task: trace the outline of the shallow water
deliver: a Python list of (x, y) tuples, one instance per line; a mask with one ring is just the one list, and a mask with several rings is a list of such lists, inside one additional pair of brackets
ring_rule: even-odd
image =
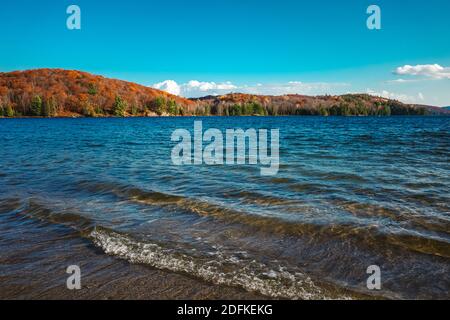
[[(199, 286), (210, 284), (217, 288), (235, 288), (274, 298), (308, 299), (323, 298), (450, 298), (450, 157), (450, 117), (397, 117), (383, 118), (257, 117), (207, 118), (60, 119), (0, 119), (2, 146), (0, 150), (0, 216), (1, 236), (3, 297), (15, 297), (15, 292), (5, 292), (7, 284), (32, 265), (34, 259), (59, 263), (52, 252), (42, 249), (42, 243), (49, 240), (48, 247), (54, 246), (54, 238), (45, 239), (45, 229), (63, 225), (57, 247), (71, 246), (73, 260), (86, 255), (79, 246), (69, 245), (73, 236), (89, 243), (103, 254), (125, 261), (121, 268), (132, 268), (136, 265), (147, 266), (149, 271), (157, 269), (191, 277)], [(260, 176), (260, 166), (173, 166), (171, 160), (171, 133), (178, 128), (193, 130), (194, 120), (202, 120), (204, 128), (280, 129), (280, 170), (275, 177)], [(366, 289), (367, 267), (376, 264), (382, 269), (382, 290), (374, 292)], [(54, 287), (65, 283), (50, 279), (34, 263), (36, 277)], [(23, 249), (23, 242), (16, 239), (19, 233), (30, 247), (22, 256), (13, 255)], [(175, 296), (180, 289), (174, 281), (170, 288)], [(40, 237), (30, 237), (35, 233), (41, 233)], [(91, 259), (101, 259), (94, 254)]]

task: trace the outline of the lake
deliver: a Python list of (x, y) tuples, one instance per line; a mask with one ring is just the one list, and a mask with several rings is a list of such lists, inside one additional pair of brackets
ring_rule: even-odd
[[(0, 230), (1, 298), (62, 298), (81, 297), (114, 298), (221, 298), (356, 299), (379, 298), (450, 299), (450, 117), (226, 117), (180, 118), (0, 119)], [(170, 156), (175, 144), (170, 137), (176, 129), (193, 130), (195, 120), (201, 120), (204, 130), (215, 128), (223, 131), (234, 128), (279, 130), (279, 168), (274, 176), (261, 176), (261, 166), (248, 164), (232, 165), (174, 165)], [(80, 265), (83, 290), (71, 293), (65, 288), (68, 265)], [(368, 267), (374, 265), (381, 269), (381, 290), (367, 289)]]

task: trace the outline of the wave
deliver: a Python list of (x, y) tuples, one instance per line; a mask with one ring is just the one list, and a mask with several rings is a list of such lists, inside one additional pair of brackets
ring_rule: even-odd
[[(107, 254), (124, 259), (132, 263), (144, 264), (155, 268), (184, 273), (218, 285), (224, 285), (238, 287), (274, 298), (303, 299), (329, 299), (338, 298), (330, 295), (317, 285), (306, 275), (298, 271), (294, 273), (287, 271), (281, 266), (277, 268), (271, 268), (262, 263), (240, 257), (227, 255), (222, 252), (215, 253), (213, 259), (197, 258), (168, 249), (154, 243), (139, 242), (127, 236), (105, 229), (97, 228), (89, 234), (93, 242)], [(340, 296), (339, 299), (351, 299), (347, 296)]]
[(333, 203), (337, 206), (357, 217), (377, 220), (386, 218), (394, 222), (396, 222), (404, 226), (410, 226), (410, 229), (420, 230), (424, 232), (433, 232), (441, 234), (447, 237), (450, 233), (450, 221), (438, 216), (423, 216), (406, 211), (400, 207), (387, 207), (379, 204), (363, 203), (341, 198), (335, 198)]
[(278, 197), (274, 195), (270, 195), (259, 192), (244, 190), (233, 190), (225, 192), (221, 195), (226, 199), (232, 198), (241, 201), (241, 203), (249, 204), (270, 205), (274, 206), (281, 205), (290, 205), (296, 203), (297, 201), (290, 199)]
[(117, 183), (101, 182), (82, 181), (77, 184), (77, 188), (82, 190), (86, 190), (95, 194), (112, 194), (118, 197), (125, 198), (138, 201), (150, 203), (160, 204), (164, 204), (175, 203), (185, 198), (184, 197), (173, 195), (167, 193), (163, 193), (151, 190), (144, 190), (133, 186), (123, 185)]
[[(425, 227), (433, 227), (434, 232), (443, 232), (448, 225), (444, 220), (422, 221), (416, 217), (411, 218), (398, 216), (395, 212), (386, 208), (366, 204), (340, 203), (342, 207), (354, 215), (369, 214), (373, 217), (386, 217), (397, 223), (407, 221), (411, 227), (419, 227), (419, 230), (405, 229), (403, 225), (390, 225), (389, 229), (381, 225), (375, 225), (364, 220), (360, 223), (328, 222), (316, 222), (311, 218), (305, 221), (291, 220), (261, 211), (257, 214), (239, 210), (203, 200), (149, 190), (144, 190), (136, 187), (110, 183), (101, 183), (83, 182), (83, 186), (88, 189), (97, 192), (112, 194), (125, 200), (145, 205), (155, 205), (171, 212), (178, 212), (182, 214), (191, 214), (201, 217), (213, 218), (228, 224), (237, 224), (251, 228), (255, 231), (262, 231), (269, 234), (276, 234), (280, 236), (304, 236), (313, 238), (317, 242), (347, 237), (368, 248), (380, 245), (388, 244), (421, 253), (450, 258), (450, 244), (446, 238), (431, 235), (420, 231)], [(267, 201), (272, 204), (277, 203), (270, 197)], [(300, 208), (296, 218), (303, 213)], [(245, 192), (241, 195), (248, 195), (252, 193)]]
[(154, 268), (188, 275), (213, 284), (238, 287), (251, 292), (256, 292), (271, 298), (292, 299), (351, 299), (350, 295), (343, 294), (340, 289), (332, 291), (325, 286), (316, 284), (310, 277), (298, 270), (289, 269), (278, 261), (260, 262), (243, 251), (234, 251), (230, 253), (214, 245), (215, 251), (207, 252), (197, 252), (192, 248), (189, 254), (174, 243), (164, 243), (164, 245), (154, 242), (147, 242), (139, 241), (128, 234), (99, 225), (94, 221), (77, 213), (53, 211), (40, 203), (38, 199), (30, 199), (24, 202), (19, 199), (0, 200), (0, 209), (4, 212), (15, 212), (20, 215), (14, 215), (14, 219), (24, 219), (39, 222), (41, 226), (57, 224), (66, 226), (78, 233), (80, 237), (88, 239), (107, 254), (134, 264), (143, 264)]
[(43, 204), (37, 199), (31, 198), (24, 202), (18, 198), (13, 198), (9, 199), (4, 199), (0, 201), (0, 212), (14, 212), (20, 215), (21, 217), (34, 219), (49, 224), (58, 224), (67, 226), (81, 233), (89, 233), (96, 225), (95, 221), (79, 213), (72, 212), (67, 210), (63, 211), (58, 211), (51, 209)]
[[(448, 244), (441, 241), (423, 239), (419, 236), (396, 233), (381, 236), (374, 227), (368, 229), (349, 225), (330, 224), (321, 226), (302, 223), (291, 223), (260, 217), (248, 217), (244, 222), (237, 225), (224, 224), (221, 228), (230, 232), (236, 227), (249, 232), (248, 226), (265, 231), (261, 233), (250, 233), (257, 239), (262, 235), (266, 240), (268, 234), (276, 235), (275, 239), (293, 239), (293, 242), (278, 242), (295, 244), (295, 250), (299, 250), (297, 258), (286, 256), (281, 259), (277, 256), (261, 255), (260, 248), (253, 247), (208, 245), (200, 242), (180, 243), (176, 240), (162, 240), (159, 235), (123, 232), (117, 230), (113, 227), (83, 216), (75, 211), (49, 209), (37, 199), (32, 199), (25, 203), (16, 198), (6, 202), (0, 201), (0, 209), (14, 211), (24, 218), (37, 219), (46, 223), (65, 225), (79, 232), (79, 236), (90, 240), (107, 254), (134, 263), (142, 264), (159, 269), (186, 274), (214, 284), (238, 287), (274, 298), (301, 299), (315, 299), (356, 298), (367, 293), (362, 291), (354, 282), (347, 283), (338, 269), (336, 274), (328, 272), (328, 276), (323, 278), (301, 261), (313, 261), (320, 258), (321, 263), (314, 263), (318, 269), (328, 270), (328, 266), (336, 266), (343, 261), (339, 253), (329, 255), (332, 251), (342, 245), (360, 253), (361, 258), (373, 251), (375, 255), (379, 252), (389, 250), (385, 245), (389, 244), (423, 253), (449, 257)], [(346, 263), (359, 263), (351, 257), (347, 257)], [(298, 242), (294, 239), (307, 239), (306, 243)], [(391, 293), (383, 291), (383, 296), (388, 297)], [(228, 216), (220, 217), (229, 223)], [(202, 214), (207, 215), (212, 213), (205, 210)], [(209, 221), (218, 225), (218, 221)], [(245, 218), (239, 215), (238, 220)], [(348, 244), (349, 239), (354, 245)], [(294, 233), (299, 236), (293, 238)]]

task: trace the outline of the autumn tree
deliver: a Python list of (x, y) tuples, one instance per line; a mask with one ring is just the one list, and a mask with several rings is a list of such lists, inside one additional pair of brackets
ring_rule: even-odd
[(96, 115), (96, 113), (93, 106), (87, 101), (86, 100), (83, 104), (82, 108), (82, 112), (85, 117), (95, 117)]

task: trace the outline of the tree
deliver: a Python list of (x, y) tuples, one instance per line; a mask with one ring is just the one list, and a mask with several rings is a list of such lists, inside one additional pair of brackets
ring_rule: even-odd
[(247, 103), (243, 105), (241, 109), (242, 111), (240, 112), (244, 115), (252, 115), (254, 112), (253, 103)]
[(57, 105), (56, 100), (54, 97), (50, 97), (52, 98), (46, 100), (42, 107), (42, 116), (47, 117), (51, 117), (55, 115), (56, 113)]
[(157, 97), (153, 102), (155, 108), (155, 112), (159, 115), (160, 115), (164, 114), (167, 110), (167, 102), (165, 98), (161, 96), (159, 97)]
[(82, 111), (84, 116), (87, 117), (95, 117), (96, 115), (94, 108), (90, 103), (86, 101), (83, 105)]
[(33, 99), (31, 105), (31, 115), (36, 116), (41, 116), (42, 110), (42, 100), (40, 96), (39, 95), (35, 95)]
[(5, 116), (8, 117), (14, 117), (15, 114), (13, 108), (12, 109), (11, 105), (7, 105), (5, 111)]
[(139, 109), (137, 105), (135, 104), (134, 103), (131, 107), (131, 113), (133, 116), (137, 116), (139, 112)]
[(318, 111), (321, 116), (328, 116), (329, 114), (327, 109), (321, 104), (320, 104), (318, 108)]
[(386, 116), (390, 116), (391, 114), (391, 110), (389, 106), (387, 105), (385, 106), (384, 106), (383, 110), (382, 115)]
[(252, 103), (251, 114), (249, 115), (264, 115), (265, 113), (264, 109), (261, 104), (257, 103), (258, 102), (254, 102)]
[(233, 104), (229, 109), (229, 115), (232, 116), (241, 116), (242, 114), (242, 106), (239, 104)]
[(125, 112), (127, 108), (127, 104), (120, 96), (116, 96), (115, 101), (113, 108), (113, 114), (116, 116), (120, 117), (124, 117), (125, 116)]
[(88, 94), (92, 95), (96, 95), (98, 92), (98, 90), (95, 84), (91, 83), (89, 83), (88, 86)]
[(168, 101), (168, 108), (169, 114), (173, 115), (177, 115), (178, 111), (178, 107), (176, 101), (172, 99)]

